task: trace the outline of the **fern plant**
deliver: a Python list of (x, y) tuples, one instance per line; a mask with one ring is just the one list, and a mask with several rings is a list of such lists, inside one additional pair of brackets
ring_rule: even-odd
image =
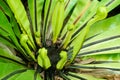
[(0, 0), (0, 79), (3, 80), (64, 80), (107, 80), (112, 79), (119, 80), (120, 78), (120, 30), (120, 14), (118, 14), (109, 18), (106, 18), (108, 13), (120, 4), (120, 0), (28, 0), (24, 1), (20, 0)]

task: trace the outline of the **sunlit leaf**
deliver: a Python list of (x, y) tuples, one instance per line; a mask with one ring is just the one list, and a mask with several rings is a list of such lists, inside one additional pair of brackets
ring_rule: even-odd
[(0, 79), (1, 79), (5, 77), (11, 73), (18, 70), (23, 70), (24, 68), (24, 70), (26, 69), (22, 66), (18, 64), (12, 63), (8, 63), (0, 62), (0, 65), (3, 65), (1, 66), (0, 67)]
[[(119, 14), (114, 17), (112, 17), (108, 19), (106, 19), (97, 23), (92, 26), (89, 33), (88, 34), (88, 38), (87, 36), (88, 41), (87, 39), (83, 45), (83, 48), (81, 50), (79, 55), (84, 55), (85, 53), (85, 56), (89, 55), (102, 54), (117, 53), (119, 53), (120, 51), (119, 44), (118, 44), (120, 40), (119, 40), (120, 38), (119, 33), (120, 35), (119, 28), (120, 30), (119, 21), (119, 17), (120, 15)], [(97, 34), (99, 35), (96, 35)], [(92, 37), (93, 36), (95, 37)]]

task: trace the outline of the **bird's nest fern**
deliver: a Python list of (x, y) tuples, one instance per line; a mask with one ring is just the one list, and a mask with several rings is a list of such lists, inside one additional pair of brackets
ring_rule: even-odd
[[(120, 68), (120, 48), (119, 44), (120, 42), (119, 37), (120, 39), (120, 34), (119, 30), (120, 28), (119, 19), (120, 15), (106, 19), (108, 12), (120, 4), (120, 0), (100, 0), (102, 1), (94, 0), (37, 0), (28, 0), (24, 1), (18, 0), (0, 0), (0, 64), (6, 65), (8, 62), (12, 62), (10, 66), (16, 65), (21, 66), (20, 69), (16, 69), (12, 71), (8, 71), (7, 75), (0, 76), (0, 79), (4, 80), (8, 79), (13, 80), (18, 80), (23, 79), (18, 77), (12, 77), (17, 74), (24, 73), (34, 76), (34, 80), (44, 79), (45, 80), (75, 80), (79, 79), (84, 80), (88, 79), (89, 80), (96, 80), (104, 78), (105, 79), (109, 79), (109, 77), (116, 76), (119, 80)], [(33, 74), (29, 72), (29, 71), (33, 70)], [(22, 80), (27, 80), (30, 78), (26, 78)], [(2, 70), (1, 66), (0, 70)]]

